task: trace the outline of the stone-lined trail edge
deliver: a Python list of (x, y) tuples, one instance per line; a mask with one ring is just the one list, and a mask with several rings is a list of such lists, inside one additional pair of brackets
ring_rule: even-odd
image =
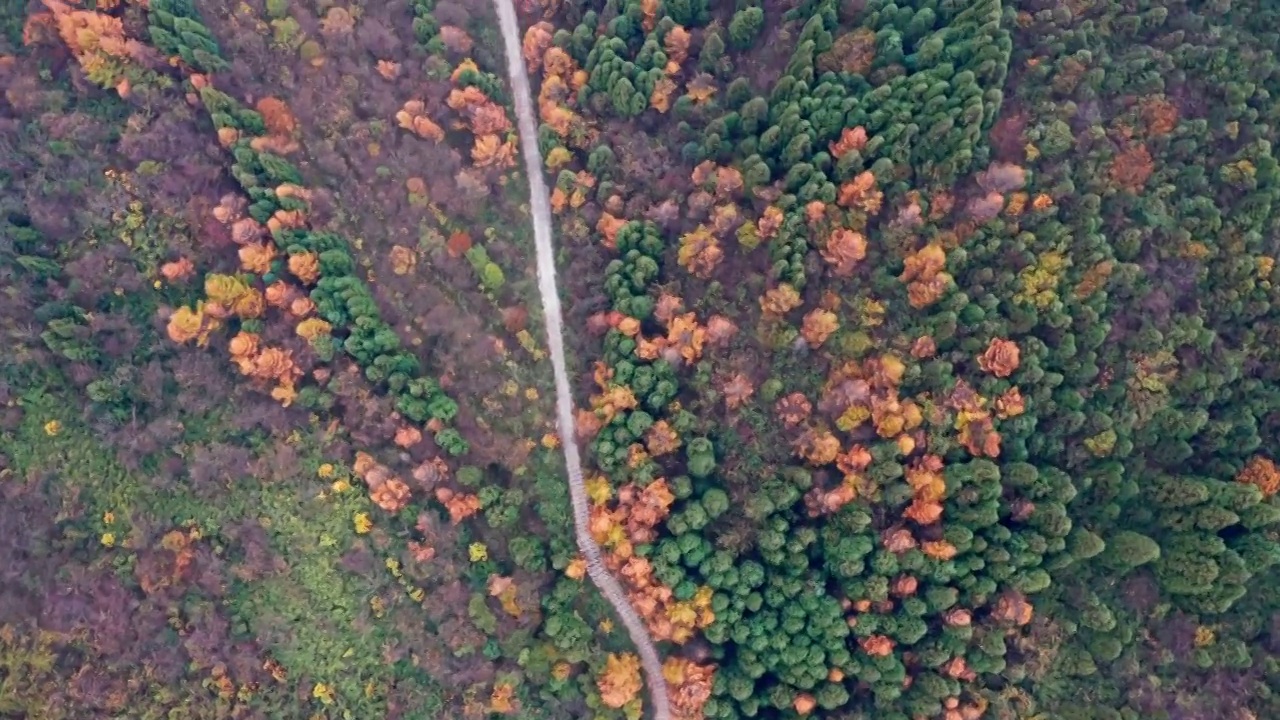
[(563, 318), (556, 280), (555, 257), (552, 239), (552, 216), (548, 191), (542, 171), (543, 160), (537, 142), (537, 128), (527, 71), (523, 57), (518, 20), (513, 0), (494, 0), (503, 38), (519, 133), (530, 191), (529, 203), (535, 241), (538, 279), (556, 391), (557, 418), (570, 490), (577, 544), (585, 558), (589, 577), (613, 607), (626, 628), (639, 655), (644, 670), (654, 720), (671, 720), (668, 690), (657, 649), (643, 621), (632, 607), (622, 586), (603, 564), (600, 548), (590, 534), (587, 496), (575, 433), (573, 402), (567, 370), (563, 336)]

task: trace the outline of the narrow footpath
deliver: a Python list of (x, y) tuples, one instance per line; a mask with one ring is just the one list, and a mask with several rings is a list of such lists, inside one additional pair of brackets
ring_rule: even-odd
[(537, 124), (524, 57), (514, 0), (494, 0), (503, 37), (521, 144), (530, 190), (529, 204), (535, 240), (538, 280), (556, 391), (557, 416), (571, 497), (577, 543), (585, 558), (589, 577), (613, 607), (626, 628), (638, 653), (646, 678), (652, 716), (656, 720), (671, 720), (668, 690), (658, 653), (643, 621), (632, 607), (622, 586), (603, 564), (600, 548), (590, 534), (588, 504), (582, 467), (575, 435), (572, 395), (567, 371), (563, 335), (563, 318), (556, 279), (554, 247), (552, 241), (552, 215), (548, 191), (542, 171), (543, 161), (537, 142)]

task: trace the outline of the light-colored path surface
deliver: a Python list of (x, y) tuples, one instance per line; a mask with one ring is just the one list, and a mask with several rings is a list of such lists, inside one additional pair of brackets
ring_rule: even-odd
[(661, 660), (644, 623), (632, 607), (621, 585), (603, 564), (600, 549), (589, 533), (588, 504), (579, 452), (575, 439), (572, 395), (567, 371), (563, 335), (563, 318), (556, 280), (555, 255), (552, 240), (552, 216), (548, 191), (542, 172), (543, 161), (537, 144), (537, 127), (527, 70), (523, 59), (519, 25), (513, 0), (494, 0), (503, 37), (521, 144), (530, 190), (530, 208), (535, 240), (539, 287), (555, 381), (558, 422), (571, 496), (577, 543), (586, 560), (589, 577), (611, 604), (627, 629), (641, 659), (655, 720), (670, 720), (668, 689), (661, 670)]

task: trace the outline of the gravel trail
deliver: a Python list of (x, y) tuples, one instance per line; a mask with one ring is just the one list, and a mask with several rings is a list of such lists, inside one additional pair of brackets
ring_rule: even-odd
[(586, 560), (589, 577), (611, 604), (627, 629), (641, 660), (655, 720), (671, 720), (668, 689), (656, 647), (643, 621), (631, 605), (620, 583), (603, 564), (601, 551), (588, 530), (588, 503), (579, 451), (575, 438), (572, 395), (567, 371), (563, 335), (563, 318), (556, 280), (555, 255), (552, 239), (552, 215), (548, 191), (542, 171), (543, 161), (537, 142), (537, 124), (527, 71), (523, 57), (518, 20), (513, 0), (494, 0), (503, 37), (521, 144), (530, 190), (529, 202), (536, 248), (537, 272), (556, 390), (557, 418), (568, 477), (577, 543)]

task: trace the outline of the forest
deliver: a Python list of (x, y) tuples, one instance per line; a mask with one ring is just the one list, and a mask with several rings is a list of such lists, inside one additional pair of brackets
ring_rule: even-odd
[[(1280, 168), (1280, 4), (1259, 0), (0, 0), (0, 676), (0, 719), (309, 720), (548, 718), (554, 720), (1256, 720), (1280, 717)], [(555, 313), (539, 281), (538, 178), (552, 219)], [(499, 7), (517, 13), (520, 57), (505, 55)], [(563, 341), (568, 387), (552, 371)], [(556, 415), (568, 392), (572, 426)]]

